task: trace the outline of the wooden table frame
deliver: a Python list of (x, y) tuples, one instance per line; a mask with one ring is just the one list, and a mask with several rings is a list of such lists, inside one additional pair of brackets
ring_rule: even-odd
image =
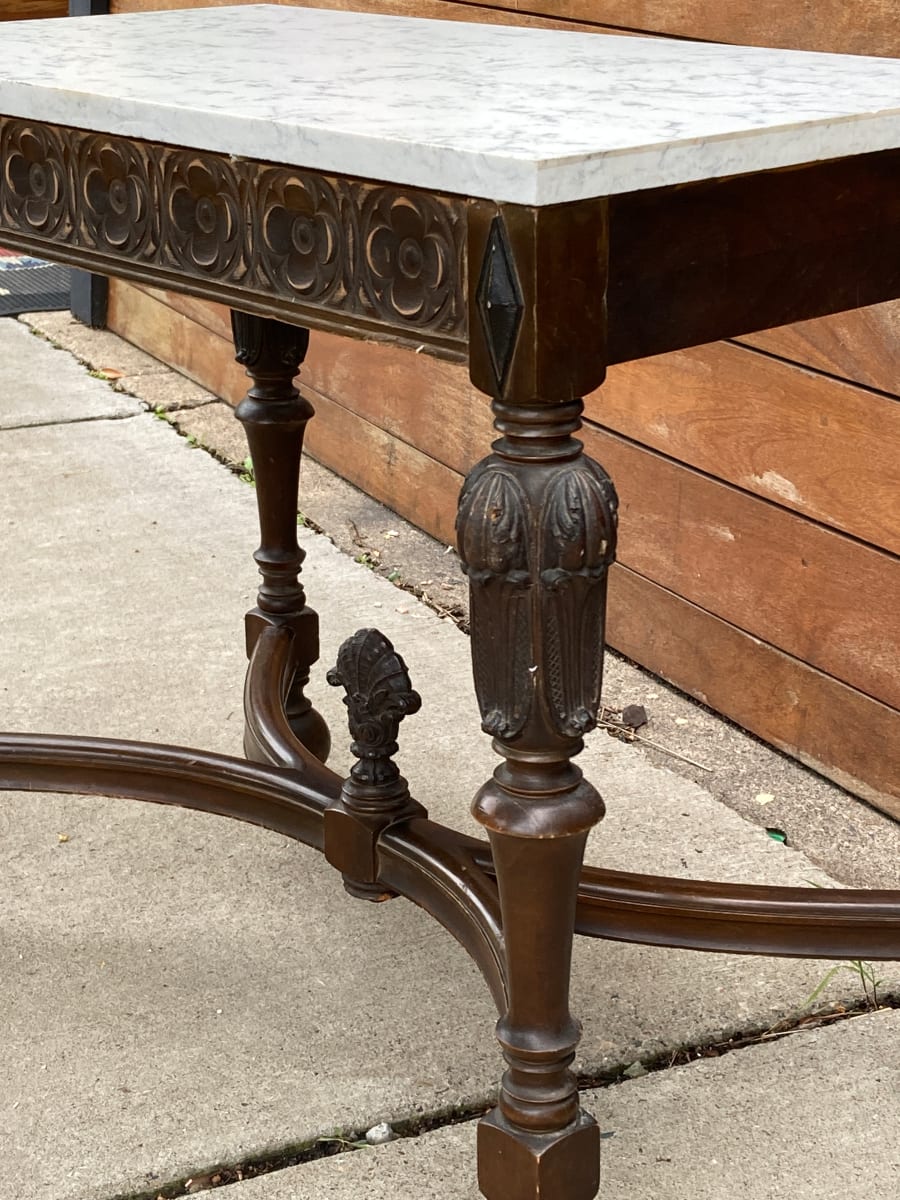
[[(7, 246), (90, 269), (225, 302), (231, 306), (237, 354), (253, 384), (236, 412), (246, 429), (256, 476), (261, 531), (259, 595), (247, 619), (246, 760), (147, 743), (17, 734), (0, 735), (0, 786), (121, 796), (214, 812), (270, 828), (324, 852), (351, 894), (374, 901), (404, 895), (425, 908), (460, 941), (480, 968), (498, 1006), (498, 1037), (507, 1063), (498, 1106), (479, 1127), (479, 1183), (488, 1200), (591, 1200), (599, 1185), (599, 1130), (581, 1108), (571, 1064), (581, 1028), (568, 1009), (573, 934), (704, 950), (817, 957), (900, 958), (900, 892), (753, 887), (598, 870), (582, 865), (587, 833), (603, 814), (602, 798), (571, 761), (597, 720), (603, 655), (606, 575), (615, 553), (616, 495), (611, 481), (578, 442), (582, 396), (602, 383), (607, 365), (900, 297), (900, 256), (884, 253), (900, 239), (900, 151), (886, 151), (793, 168), (542, 208), (442, 194), (0, 116), (0, 238)], [(303, 693), (318, 652), (317, 620), (302, 587), (296, 522), (301, 446), (313, 405), (292, 385), (307, 348), (309, 327), (391, 340), (469, 362), (473, 384), (492, 398), (498, 440), (463, 485), (458, 523), (460, 555), (470, 582), (474, 675), (483, 723), (503, 760), (473, 804), (487, 842), (430, 822), (392, 762), (399, 722), (420, 705), (401, 658), (377, 630), (363, 630), (346, 641), (328, 680), (345, 688), (356, 765), (346, 781), (326, 767), (330, 733)]]

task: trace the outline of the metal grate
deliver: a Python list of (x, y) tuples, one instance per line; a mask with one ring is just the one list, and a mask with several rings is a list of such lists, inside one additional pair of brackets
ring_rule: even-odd
[(71, 268), (50, 264), (37, 266), (26, 266), (0, 270), (0, 316), (14, 316), (24, 312), (69, 309)]

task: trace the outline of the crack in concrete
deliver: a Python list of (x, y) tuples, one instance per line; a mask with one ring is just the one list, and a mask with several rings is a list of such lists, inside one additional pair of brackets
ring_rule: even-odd
[(105, 421), (120, 421), (136, 419), (148, 415), (142, 412), (138, 413), (130, 412), (128, 413), (121, 413), (99, 414), (91, 416), (73, 416), (72, 418), (29, 422), (22, 424), (5, 425), (0, 428), (0, 432), (5, 432), (49, 428), (74, 424), (94, 423)]
[[(618, 1086), (649, 1074), (662, 1072), (706, 1058), (719, 1057), (788, 1037), (795, 1033), (819, 1028), (888, 1009), (900, 1009), (900, 993), (882, 996), (876, 1009), (862, 1000), (855, 1007), (783, 1019), (774, 1026), (737, 1033), (722, 1041), (688, 1046), (640, 1061), (640, 1071), (633, 1071), (634, 1064), (620, 1064), (602, 1071), (578, 1074), (579, 1092), (598, 1090)], [(327, 1135), (231, 1163), (203, 1167), (181, 1178), (136, 1191), (114, 1194), (108, 1200), (176, 1200), (184, 1196), (203, 1193), (293, 1167), (366, 1148), (376, 1148), (365, 1140), (366, 1129), (354, 1129)], [(414, 1139), (435, 1131), (479, 1119), (495, 1104), (493, 1097), (472, 1105), (403, 1118), (390, 1122), (396, 1140)]]

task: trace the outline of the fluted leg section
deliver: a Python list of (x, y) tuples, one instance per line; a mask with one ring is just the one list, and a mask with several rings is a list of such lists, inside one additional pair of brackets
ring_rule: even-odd
[[(262, 541), (254, 556), (262, 577), (256, 605), (246, 616), (247, 652), (251, 654), (261, 629), (269, 625), (288, 626), (292, 632), (293, 677), (284, 706), (294, 735), (317, 757), (324, 762), (331, 746), (327, 725), (304, 694), (311, 666), (319, 657), (318, 616), (308, 605), (299, 575), (304, 555), (297, 542), (297, 505), (301, 454), (306, 423), (314, 413), (311, 403), (292, 385), (307, 350), (309, 331), (266, 318), (231, 312), (237, 361), (245, 366), (253, 385), (235, 412), (245, 429), (253, 465)], [(252, 757), (255, 748), (248, 741), (247, 751)]]

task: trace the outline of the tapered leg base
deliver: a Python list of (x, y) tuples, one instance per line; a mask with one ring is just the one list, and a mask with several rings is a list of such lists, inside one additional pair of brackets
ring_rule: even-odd
[(496, 1108), (481, 1120), (478, 1129), (478, 1179), (480, 1189), (487, 1200), (593, 1200), (599, 1189), (600, 1140), (598, 1127), (592, 1117), (581, 1110), (574, 1123), (559, 1131), (543, 1134), (516, 1130)]

